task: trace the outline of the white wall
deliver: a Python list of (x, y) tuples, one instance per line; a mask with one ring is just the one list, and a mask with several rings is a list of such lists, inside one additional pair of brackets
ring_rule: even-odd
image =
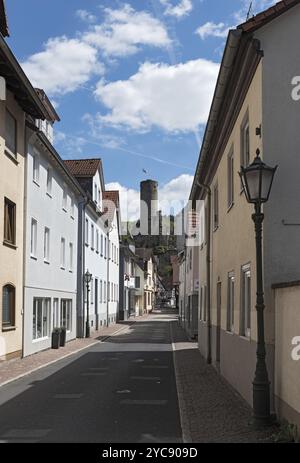
[[(49, 337), (38, 342), (32, 340), (33, 297), (40, 297), (51, 298), (52, 304), (54, 298), (65, 299), (72, 299), (72, 319), (72, 329), (68, 334), (68, 339), (76, 338), (76, 301), (77, 279), (77, 252), (78, 230), (78, 214), (76, 194), (68, 183), (67, 177), (63, 177), (51, 160), (51, 156), (40, 147), (29, 145), (29, 150), (27, 158), (26, 201), (26, 222), (25, 226), (26, 234), (25, 261), (25, 296), (24, 315), (25, 319), (24, 332), (24, 356), (51, 346), (50, 334), (53, 327), (53, 318), (50, 314)], [(31, 254), (31, 226), (32, 218), (37, 221), (36, 253)], [(50, 229), (49, 258), (47, 262), (44, 258), (44, 231), (45, 227)], [(37, 181), (33, 180), (33, 157), (38, 155), (39, 173)], [(51, 194), (47, 193), (47, 168), (51, 166), (52, 178)], [(65, 238), (65, 268), (62, 268), (61, 255), (61, 238)], [(71, 269), (69, 246), (71, 242), (73, 246), (73, 264)], [(66, 187), (67, 197), (65, 211), (63, 207), (63, 191)], [(74, 208), (71, 212), (71, 195), (74, 199)]]
[[(108, 237), (101, 217), (98, 217), (92, 209), (88, 206), (85, 216), (85, 220), (88, 220), (88, 239), (85, 240), (85, 272), (88, 270), (92, 275), (92, 282), (90, 286), (90, 295), (89, 314), (91, 330), (105, 326), (107, 322), (107, 311), (110, 324), (116, 321), (119, 299), (119, 238), (116, 212), (112, 224), (112, 228)], [(107, 283), (108, 279), (110, 284), (110, 301), (107, 301)], [(94, 247), (92, 244), (92, 225), (94, 230)], [(98, 280), (98, 294), (96, 298), (96, 287), (95, 280)], [(99, 234), (99, 250), (97, 250), (97, 231)], [(103, 242), (103, 248), (101, 253), (101, 235)], [(106, 284), (106, 297), (104, 297), (104, 287)], [(95, 179), (94, 177), (93, 184), (99, 185)], [(114, 249), (113, 256), (111, 249), (112, 243)], [(87, 308), (85, 303), (85, 320)], [(98, 314), (98, 327), (97, 322), (96, 311)], [(113, 284), (113, 294), (111, 288), (111, 284)], [(105, 239), (106, 241), (106, 253), (105, 250)], [(102, 296), (101, 293), (101, 282), (102, 284)], [(109, 272), (109, 278), (106, 277)]]

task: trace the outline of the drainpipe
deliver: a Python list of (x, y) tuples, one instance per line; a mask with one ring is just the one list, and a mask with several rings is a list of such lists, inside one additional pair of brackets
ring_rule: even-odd
[(204, 189), (207, 193), (208, 200), (207, 209), (207, 238), (206, 261), (207, 287), (207, 327), (208, 331), (207, 336), (207, 363), (210, 364), (212, 363), (212, 357), (211, 334), (211, 328), (212, 330), (211, 321), (211, 208), (211, 189), (209, 185), (201, 184), (197, 182), (197, 186)]
[(88, 198), (84, 198), (78, 201), (78, 237), (77, 241), (78, 245), (77, 256), (78, 261), (77, 268), (77, 333), (77, 338), (84, 338), (84, 320), (85, 316), (84, 303), (85, 305), (84, 296), (84, 279), (83, 279), (85, 272), (85, 209), (88, 202)]

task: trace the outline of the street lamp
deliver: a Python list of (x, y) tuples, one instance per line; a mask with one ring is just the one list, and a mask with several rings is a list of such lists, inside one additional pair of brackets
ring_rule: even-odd
[(92, 274), (87, 270), (84, 276), (84, 280), (86, 284), (87, 300), (87, 309), (86, 328), (86, 338), (88, 338), (90, 337), (90, 333), (89, 316), (89, 293), (90, 291), (89, 286), (92, 279)]
[(263, 276), (262, 269), (262, 224), (264, 219), (264, 215), (261, 210), (261, 205), (268, 201), (274, 177), (277, 167), (272, 168), (263, 163), (260, 157), (260, 151), (257, 150), (255, 159), (252, 164), (247, 167), (241, 167), (240, 175), (246, 198), (249, 203), (254, 204), (255, 210), (252, 219), (255, 225), (256, 243), (256, 260), (257, 268), (256, 272), (257, 282), (257, 295), (256, 300), (257, 322), (257, 339), (256, 366), (255, 375), (253, 383), (253, 407), (254, 423), (259, 426), (270, 424), (271, 420), (270, 411), (270, 384), (266, 364), (266, 355), (264, 325), (264, 311), (265, 307), (264, 302)]

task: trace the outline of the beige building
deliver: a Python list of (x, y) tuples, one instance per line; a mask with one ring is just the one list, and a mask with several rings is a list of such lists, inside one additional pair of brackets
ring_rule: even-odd
[[(299, 178), (300, 164), (299, 149), (300, 139), (299, 122), (300, 98), (291, 84), (300, 73), (298, 50), (291, 44), (300, 42), (300, 1), (285, 1), (256, 16), (229, 33), (190, 197), (191, 201), (204, 200), (199, 206), (200, 224), (199, 269), (199, 315), (198, 338), (200, 351), (240, 393), (252, 406), (252, 384), (256, 364), (257, 332), (255, 303), (256, 299), (256, 264), (254, 226), (251, 217), (253, 210), (246, 201), (238, 174), (241, 165), (247, 165), (252, 162), (258, 147), (264, 161), (271, 166), (279, 165), (269, 201), (264, 208), (263, 264), (265, 292), (265, 329), (268, 371), (271, 382), (272, 406), (280, 416), (299, 416), (299, 395), (292, 383), (295, 375), (284, 375), (281, 380), (285, 382), (283, 390), (290, 391), (284, 397), (280, 396), (276, 374), (282, 371), (281, 360), (277, 354), (275, 371), (275, 346), (280, 342), (280, 348), (285, 354), (292, 349), (292, 338), (280, 336), (276, 323), (273, 285), (300, 279), (300, 250), (299, 227), (295, 226), (299, 221), (299, 205), (300, 189)], [(286, 304), (299, 302), (295, 295)], [(290, 312), (290, 316), (299, 318), (299, 312)], [(296, 369), (300, 362), (293, 362)]]
[(0, 304), (0, 322), (1, 326), (0, 345), (0, 360), (22, 355), (23, 303), (23, 282), (24, 196), (25, 148), (27, 144), (25, 139), (26, 115), (30, 115), (35, 119), (45, 119), (45, 109), (36, 92), (26, 77), (4, 39), (8, 34), (3, 17), (4, 5), (1, 1), (1, 9), (0, 62), (0, 162), (0, 235), (0, 287), (1, 291)]

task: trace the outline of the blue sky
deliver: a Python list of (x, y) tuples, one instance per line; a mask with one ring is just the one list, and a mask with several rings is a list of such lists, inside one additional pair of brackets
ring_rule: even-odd
[[(134, 203), (138, 197), (139, 182), (147, 178), (154, 178), (160, 183), (162, 199), (187, 199), (200, 149), (201, 142), (228, 29), (245, 19), (250, 4), (249, 0), (154, 0), (102, 1), (92, 0), (52, 1), (28, 0), (19, 2), (6, 0), (11, 35), (8, 42), (33, 84), (43, 88), (56, 106), (61, 119), (56, 125), (55, 145), (63, 158), (102, 157), (105, 180), (109, 187), (118, 188), (131, 204), (130, 215), (135, 216), (138, 207)], [(275, 3), (268, 0), (255, 0), (253, 4), (253, 13), (257, 12)]]

